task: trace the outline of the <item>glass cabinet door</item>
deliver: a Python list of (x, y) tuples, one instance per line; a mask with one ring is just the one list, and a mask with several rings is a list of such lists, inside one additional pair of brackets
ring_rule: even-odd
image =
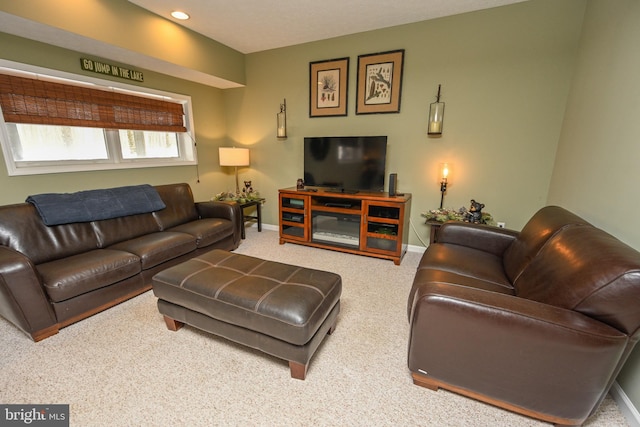
[(400, 241), (398, 237), (400, 229), (399, 219), (401, 214), (400, 207), (391, 205), (367, 204), (366, 211), (366, 234), (365, 249), (369, 250), (396, 253), (399, 249), (399, 245)]
[(308, 238), (307, 215), (308, 205), (308, 199), (303, 196), (298, 197), (281, 195), (279, 208), (281, 221), (280, 232), (281, 237), (291, 238), (306, 241)]

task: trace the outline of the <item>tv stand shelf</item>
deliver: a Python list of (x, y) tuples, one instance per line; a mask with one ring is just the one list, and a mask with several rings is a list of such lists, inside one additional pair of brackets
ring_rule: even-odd
[(294, 187), (279, 190), (279, 222), (280, 244), (293, 243), (392, 260), (398, 266), (407, 249), (411, 200), (411, 194), (391, 197), (386, 193), (359, 192), (354, 194), (348, 193), (337, 193), (319, 188), (300, 190)]

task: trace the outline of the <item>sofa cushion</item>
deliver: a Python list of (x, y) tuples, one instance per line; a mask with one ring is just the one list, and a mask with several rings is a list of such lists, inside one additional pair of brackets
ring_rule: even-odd
[(514, 290), (503, 270), (501, 257), (484, 251), (459, 245), (435, 243), (430, 245), (424, 253), (418, 266), (408, 300), (407, 313), (410, 319), (414, 296), (420, 286), (427, 283), (443, 283), (468, 287), (512, 295), (514, 294)]
[(93, 226), (101, 248), (105, 248), (120, 242), (126, 241), (144, 235), (160, 231), (160, 229), (155, 219), (151, 213), (132, 215), (128, 216), (91, 222)]
[(449, 244), (440, 244), (436, 243), (429, 246), (422, 258), (418, 267), (418, 272), (423, 269), (434, 268), (443, 272), (448, 272), (463, 277), (470, 277), (477, 281), (486, 282), (491, 285), (507, 289), (510, 293), (513, 289), (511, 283), (506, 276), (502, 266), (502, 257), (483, 251), (464, 246)]
[(556, 233), (565, 228), (575, 225), (590, 224), (578, 216), (558, 206), (547, 206), (539, 210), (526, 224), (517, 237), (505, 251), (503, 259), (504, 270), (512, 283), (516, 281), (525, 268), (537, 254), (548, 239)]
[(218, 242), (229, 236), (232, 236), (234, 232), (234, 224), (229, 220), (218, 218), (206, 218), (198, 220), (192, 221), (172, 228), (167, 231), (181, 232), (189, 234), (196, 238), (196, 244), (198, 248), (205, 247)]
[(139, 257), (133, 254), (116, 250), (104, 249), (99, 249), (38, 265), (37, 269), (41, 276), (44, 287), (50, 299), (56, 303), (115, 283), (138, 274), (141, 270)]
[(167, 230), (178, 225), (183, 224), (198, 219), (198, 214), (195, 205), (192, 192), (189, 184), (180, 184), (164, 185), (155, 187), (167, 207), (162, 210), (154, 212), (153, 214), (161, 230)]
[(68, 257), (98, 248), (98, 240), (90, 223), (79, 223), (46, 227), (34, 206), (30, 202), (4, 206), (0, 206), (0, 244), (11, 248), (29, 257), (34, 264), (39, 264)]
[(597, 319), (629, 334), (634, 334), (640, 321), (640, 310), (637, 305), (640, 300), (640, 257), (636, 251), (604, 231), (590, 226), (579, 226), (566, 228), (552, 237), (522, 274), (515, 284), (517, 295), (524, 298), (576, 311)]
[(163, 231), (165, 232), (161, 232), (153, 233), (113, 245), (109, 248), (133, 253), (139, 257), (141, 264), (142, 270), (146, 270), (156, 266), (162, 263), (193, 251), (196, 249), (196, 240), (194, 236), (184, 233)]

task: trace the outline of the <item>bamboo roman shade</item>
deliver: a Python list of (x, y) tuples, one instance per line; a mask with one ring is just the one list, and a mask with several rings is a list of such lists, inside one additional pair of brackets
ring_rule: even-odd
[(175, 132), (185, 132), (183, 106), (177, 103), (120, 93), (116, 92), (9, 75), (0, 74), (0, 102), (5, 122), (13, 123), (92, 127), (115, 129), (144, 130)]

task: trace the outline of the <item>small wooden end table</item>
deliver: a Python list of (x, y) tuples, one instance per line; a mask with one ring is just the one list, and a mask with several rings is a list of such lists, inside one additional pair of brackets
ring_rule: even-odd
[[(247, 201), (243, 203), (237, 202), (242, 210), (243, 214), (243, 225), (241, 231), (241, 238), (244, 239), (246, 238), (245, 227), (245, 221), (256, 220), (258, 227), (258, 231), (261, 232), (262, 230), (262, 224), (261, 209), (262, 205), (265, 201), (264, 197)], [(256, 215), (244, 215), (244, 209), (252, 206), (256, 206)]]
[(425, 223), (430, 226), (430, 243), (436, 243), (437, 241), (437, 236), (439, 229), (443, 224), (442, 222), (430, 220), (427, 220)]

